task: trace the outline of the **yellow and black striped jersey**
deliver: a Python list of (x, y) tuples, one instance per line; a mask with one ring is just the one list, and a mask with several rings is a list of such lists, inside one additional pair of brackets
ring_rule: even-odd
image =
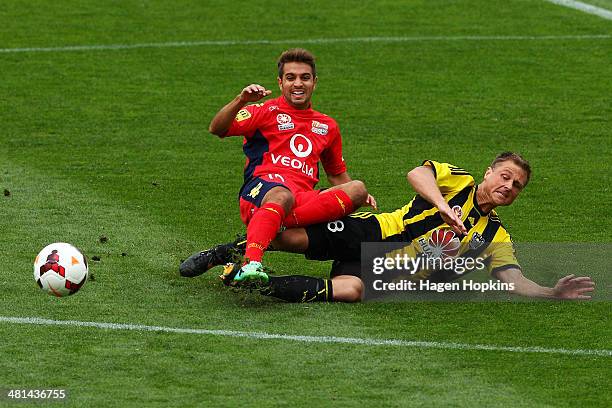
[(373, 214), (380, 226), (382, 241), (403, 242), (412, 242), (413, 254), (420, 253), (437, 256), (443, 255), (479, 257), (484, 259), (490, 273), (513, 267), (520, 269), (510, 237), (495, 211), (484, 213), (479, 207), (476, 200), (477, 186), (473, 177), (465, 170), (447, 163), (441, 163), (428, 159), (422, 164), (431, 168), (441, 193), (451, 208), (459, 215), (468, 231), (467, 235), (455, 237), (454, 233), (444, 221), (435, 207), (419, 195), (415, 196), (408, 204), (397, 210), (389, 213)]

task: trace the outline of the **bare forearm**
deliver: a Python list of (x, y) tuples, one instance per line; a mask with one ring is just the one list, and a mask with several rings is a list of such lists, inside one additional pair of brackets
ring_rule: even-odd
[(497, 276), (502, 282), (513, 284), (514, 289), (510, 290), (510, 293), (528, 297), (549, 298), (556, 298), (555, 293), (553, 288), (548, 287), (544, 287), (525, 277), (519, 269), (512, 268), (498, 273)]
[(329, 182), (332, 186), (334, 186), (346, 183), (352, 181), (351, 177), (349, 176), (347, 172), (343, 172), (343, 173), (336, 175), (328, 175), (327, 178)]
[(220, 137), (226, 136), (229, 129), (236, 115), (246, 104), (246, 102), (242, 101), (239, 95), (222, 108), (219, 111), (212, 120), (209, 126), (209, 132)]
[(432, 170), (425, 166), (420, 166), (410, 171), (407, 176), (408, 181), (417, 193), (426, 200), (438, 208), (446, 203), (437, 185), (435, 177)]
[(436, 181), (436, 178), (432, 169), (427, 166), (420, 166), (410, 171), (407, 176), (408, 181), (416, 192), (422, 197), (437, 208), (441, 217), (454, 232), (460, 235), (467, 234), (467, 230), (458, 214), (450, 208), (449, 204), (445, 200)]
[(237, 113), (247, 104), (252, 102), (256, 102), (271, 94), (271, 91), (260, 85), (256, 84), (250, 84), (241, 91), (242, 92), (221, 109), (214, 117), (209, 126), (209, 131), (214, 134), (220, 137), (226, 136)]
[(512, 268), (503, 271), (499, 271), (496, 275), (501, 281), (514, 284), (514, 288), (511, 292), (519, 295), (533, 297), (548, 298), (562, 300), (586, 300), (591, 299), (591, 293), (595, 289), (595, 284), (591, 278), (587, 276), (577, 277), (573, 274), (564, 277), (559, 280), (554, 287), (544, 287), (523, 276), (520, 270), (516, 268)]
[(547, 298), (555, 298), (555, 294), (553, 288), (547, 287), (542, 286), (524, 277), (523, 278), (514, 283), (514, 290), (511, 290), (510, 293), (528, 297)]

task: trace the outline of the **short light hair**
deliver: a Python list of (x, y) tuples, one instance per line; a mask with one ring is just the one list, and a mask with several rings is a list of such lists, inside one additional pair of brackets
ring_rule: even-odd
[(316, 77), (316, 73), (315, 58), (313, 54), (305, 49), (301, 48), (295, 48), (284, 51), (279, 58), (277, 63), (278, 67), (278, 77), (281, 78), (283, 77), (284, 64), (290, 62), (299, 62), (308, 64), (312, 69), (313, 77)]
[(529, 162), (519, 154), (514, 152), (506, 151), (498, 154), (489, 167), (494, 168), (500, 163), (507, 161), (511, 161), (525, 171), (527, 178), (525, 185), (526, 186), (530, 180), (531, 174), (531, 167)]

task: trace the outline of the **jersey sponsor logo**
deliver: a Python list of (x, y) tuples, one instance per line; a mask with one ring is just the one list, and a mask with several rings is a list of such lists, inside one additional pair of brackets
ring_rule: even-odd
[(251, 190), (247, 196), (254, 198), (256, 198), (259, 194), (263, 185), (264, 184), (260, 182), (254, 187)]
[(440, 258), (444, 259), (455, 256), (458, 254), (461, 244), (459, 239), (455, 235), (453, 231), (445, 229), (435, 229), (432, 233), (428, 240), (421, 236), (418, 241), (424, 254), (431, 258)]
[(452, 207), (452, 209), (456, 214), (460, 219), (463, 215), (462, 207), (458, 205), (456, 205)]
[(285, 130), (290, 130), (295, 128), (295, 126), (290, 115), (282, 113), (281, 113), (277, 115), (278, 128), (280, 131)]
[(278, 130), (280, 131), (287, 130), (291, 130), (295, 128), (295, 127), (294, 123), (290, 122), (289, 123), (283, 124), (279, 124), (278, 126)]
[(271, 153), (272, 164), (280, 164), (286, 167), (289, 167), (300, 171), (304, 174), (310, 177), (314, 177), (314, 169), (310, 165), (295, 158), (291, 158), (287, 156), (281, 155), (276, 155), (273, 153)]
[(281, 114), (278, 114), (276, 119), (279, 124), (285, 124), (293, 121), (289, 114), (279, 113)]
[(239, 122), (243, 121), (250, 118), (251, 117), (251, 113), (246, 109), (241, 109), (237, 114), (235, 118), (236, 121)]
[(485, 241), (481, 234), (477, 232), (475, 232), (469, 242), (469, 248), (473, 250), (477, 249), (485, 243)]
[(312, 121), (312, 126), (311, 131), (316, 134), (322, 135), (323, 136), (328, 134), (329, 126), (326, 124), (316, 121)]
[(276, 105), (270, 105), (268, 108), (270, 112), (271, 112), (278, 109), (278, 106)]
[[(310, 177), (314, 177), (314, 168), (307, 163), (296, 158), (294, 158), (280, 154), (278, 155), (271, 152), (271, 159), (273, 164), (278, 164), (295, 169)], [(299, 158), (307, 158), (312, 152), (313, 148), (313, 144), (308, 138), (301, 134), (294, 134), (290, 140), (290, 148), (293, 154)]]
[[(300, 158), (304, 158), (309, 156), (312, 151), (313, 147), (312, 142), (305, 136), (301, 134), (297, 133), (292, 136), (290, 143), (290, 148), (295, 155)], [(305, 141), (306, 145), (303, 144)]]

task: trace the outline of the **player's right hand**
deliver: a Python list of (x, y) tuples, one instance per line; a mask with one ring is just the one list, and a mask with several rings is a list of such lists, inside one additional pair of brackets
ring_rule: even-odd
[(467, 230), (458, 214), (454, 211), (445, 203), (447, 205), (443, 205), (438, 208), (440, 216), (441, 216), (445, 223), (449, 225), (454, 232), (458, 235), (463, 235), (467, 234)]
[(240, 100), (245, 103), (256, 102), (269, 95), (273, 92), (268, 90), (264, 87), (258, 84), (251, 84), (246, 87), (241, 91), (240, 96)]
[(554, 297), (558, 299), (583, 300), (591, 299), (590, 293), (595, 289), (595, 284), (590, 277), (576, 277), (572, 274), (564, 277), (560, 279), (553, 289)]

